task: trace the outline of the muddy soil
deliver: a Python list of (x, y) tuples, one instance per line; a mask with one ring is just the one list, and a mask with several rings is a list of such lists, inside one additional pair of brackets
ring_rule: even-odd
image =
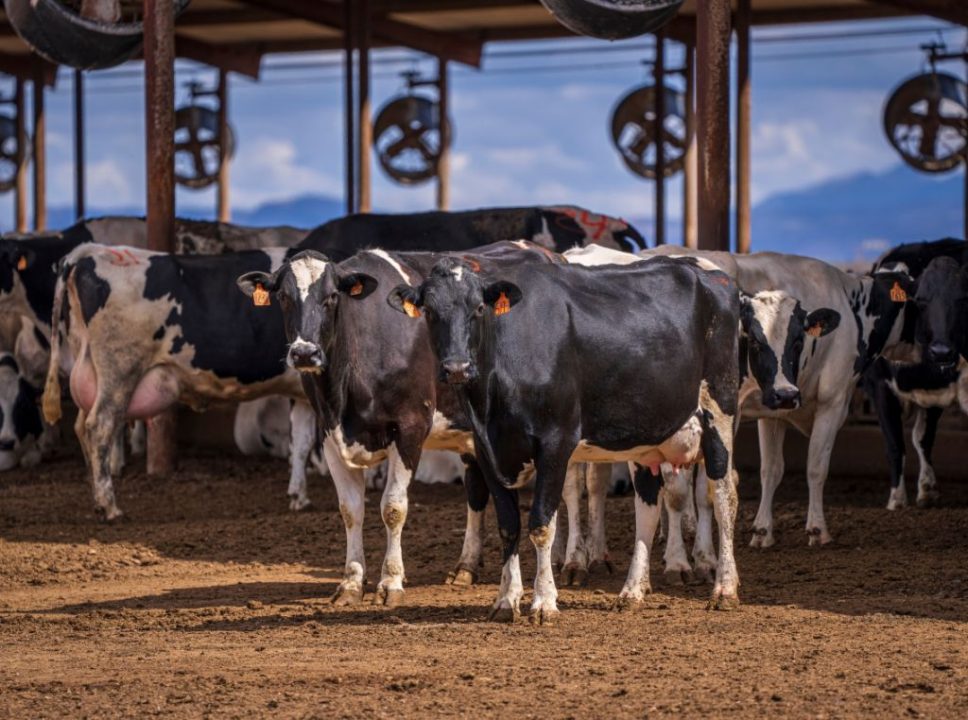
[[(404, 606), (390, 610), (371, 604), (336, 609), (329, 602), (343, 564), (344, 534), (329, 480), (310, 478), (316, 511), (294, 515), (286, 509), (286, 464), (209, 454), (186, 457), (175, 478), (155, 482), (132, 467), (119, 485), (119, 502), (130, 518), (112, 527), (96, 524), (81, 462), (68, 455), (32, 471), (14, 471), (0, 476), (0, 717), (397, 717), (406, 716), (627, 717), (968, 717), (968, 486), (943, 484), (944, 507), (888, 513), (883, 479), (832, 478), (828, 483), (828, 519), (835, 543), (808, 549), (803, 527), (807, 489), (802, 478), (788, 477), (777, 496), (778, 546), (765, 551), (749, 549), (745, 530), (737, 544), (742, 606), (734, 612), (706, 612), (707, 587), (664, 585), (659, 549), (652, 565), (654, 593), (637, 609), (618, 611), (613, 600), (624, 578), (633, 531), (632, 499), (619, 496), (608, 501), (608, 539), (617, 574), (594, 575), (586, 588), (560, 590), (561, 621), (555, 628), (495, 624), (485, 621), (500, 575), (498, 536), (490, 512), (482, 584), (464, 589), (440, 583), (459, 555), (464, 515), (461, 489), (454, 486), (414, 486), (404, 540), (408, 584)], [(385, 539), (376, 493), (369, 493), (365, 535), (370, 581), (377, 579)], [(750, 527), (759, 490), (754, 478), (743, 478), (740, 528)], [(528, 543), (521, 553), (526, 584), (533, 578), (533, 554)]]

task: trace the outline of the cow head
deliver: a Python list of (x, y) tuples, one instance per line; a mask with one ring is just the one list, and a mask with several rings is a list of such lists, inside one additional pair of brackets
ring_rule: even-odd
[(9, 353), (0, 353), (0, 471), (7, 470), (17, 466), (28, 447), (27, 439), (37, 440), (43, 430), (37, 400), (39, 392), (22, 377), (16, 359)]
[(287, 338), (290, 344), (287, 356), (287, 365), (301, 372), (318, 373), (325, 370), (334, 340), (339, 306), (342, 302), (361, 300), (373, 292), (378, 282), (371, 276), (361, 273), (340, 273), (337, 265), (322, 254), (308, 249), (291, 257), (275, 273), (251, 272), (240, 276), (237, 282), (240, 289), (258, 304), (269, 303), (269, 297), (278, 300), (283, 313)]
[(439, 363), (441, 378), (451, 384), (460, 385), (476, 378), (478, 374), (477, 359), (487, 333), (488, 324), (509, 311), (522, 297), (520, 289), (510, 282), (489, 282), (474, 265), (456, 258), (445, 258), (436, 264), (427, 279), (417, 288), (400, 284), (390, 294), (387, 299), (390, 306), (413, 318), (425, 316)]
[(33, 250), (25, 246), (24, 242), (8, 239), (0, 240), (0, 304), (8, 302), (15, 292), (17, 288), (21, 283), (21, 274), (33, 266), (35, 261), (35, 254)]
[(915, 338), (923, 352), (923, 358), (929, 362), (947, 365), (956, 363), (960, 353), (964, 352), (968, 327), (968, 268), (950, 257), (942, 256), (932, 260), (917, 281), (913, 301), (917, 307), (918, 315)]
[(763, 404), (771, 410), (799, 408), (800, 393), (797, 383), (802, 351), (807, 337), (820, 337), (837, 329), (841, 314), (829, 308), (823, 308), (807, 313), (796, 299), (781, 291), (763, 291), (751, 296), (741, 292), (741, 322), (746, 341), (749, 368), (761, 391)]

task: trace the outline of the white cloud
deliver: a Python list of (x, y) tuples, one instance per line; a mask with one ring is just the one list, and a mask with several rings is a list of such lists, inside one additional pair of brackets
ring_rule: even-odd
[(283, 199), (308, 194), (340, 195), (343, 183), (339, 177), (324, 172), (306, 163), (291, 140), (260, 136), (246, 142), (245, 152), (240, 152), (232, 166), (231, 177), (233, 204), (238, 207), (251, 207), (267, 201)]

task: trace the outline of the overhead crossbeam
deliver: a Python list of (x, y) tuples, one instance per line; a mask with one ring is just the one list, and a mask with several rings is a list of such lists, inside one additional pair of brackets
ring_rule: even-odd
[(870, 3), (897, 8), (913, 14), (927, 15), (968, 27), (968, 3), (963, 0), (866, 0)]

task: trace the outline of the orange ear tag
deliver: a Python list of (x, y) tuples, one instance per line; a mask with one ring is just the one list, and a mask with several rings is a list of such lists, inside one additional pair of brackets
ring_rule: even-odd
[(349, 290), (349, 295), (354, 296), (359, 296), (363, 291), (363, 286), (362, 282), (358, 282)]
[(501, 292), (497, 300), (494, 305), (494, 312), (495, 316), (500, 316), (510, 312), (511, 306), (509, 299), (504, 292)]
[(409, 317), (413, 318), (417, 318), (421, 316), (421, 312), (420, 311), (415, 304), (408, 300), (404, 300), (403, 304), (403, 308), (405, 312)]
[(900, 285), (896, 280), (890, 291), (891, 300), (896, 303), (902, 303), (907, 301), (907, 295), (905, 290)]
[(806, 331), (806, 335), (817, 338), (821, 336), (822, 332), (822, 327), (818, 324), (810, 326)]
[(254, 306), (270, 306), (270, 294), (261, 283), (257, 283), (252, 295)]
[(24, 271), (27, 267), (27, 260), (25, 256), (21, 255), (18, 260), (17, 265), (17, 271)]

